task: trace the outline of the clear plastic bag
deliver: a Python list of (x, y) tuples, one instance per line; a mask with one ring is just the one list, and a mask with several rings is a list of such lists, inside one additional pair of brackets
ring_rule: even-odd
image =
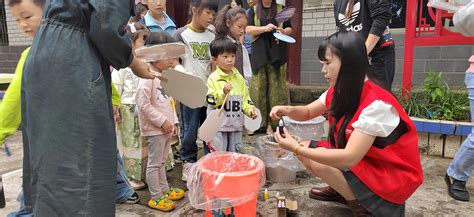
[[(297, 157), (291, 152), (283, 149), (278, 145), (272, 135), (268, 135), (257, 138), (256, 142), (257, 148), (256, 146), (257, 156), (265, 162), (266, 167), (273, 168), (282, 167), (291, 171), (297, 172), (306, 169), (301, 163)], [(301, 140), (297, 137), (296, 138), (297, 140)]]
[(317, 117), (307, 121), (297, 121), (290, 118), (284, 115), (283, 119), (285, 126), (288, 130), (291, 135), (296, 136), (302, 139), (302, 141), (308, 141), (310, 140), (321, 141), (321, 137), (323, 136), (325, 132), (324, 128), (324, 124), (326, 121), (325, 117), (319, 116)]
[(192, 206), (197, 209), (208, 210), (212, 210), (238, 206), (246, 203), (257, 198), (259, 190), (265, 183), (265, 166), (263, 161), (253, 156), (236, 153), (226, 152), (214, 152), (203, 157), (191, 167), (187, 182), (187, 186), (189, 190), (188, 195)]

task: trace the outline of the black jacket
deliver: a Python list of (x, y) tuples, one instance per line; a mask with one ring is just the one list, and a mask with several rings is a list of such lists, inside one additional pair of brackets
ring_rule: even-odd
[(381, 36), (386, 28), (389, 24), (392, 16), (391, 11), (391, 0), (354, 0), (354, 5), (352, 13), (350, 17), (348, 18), (345, 17), (345, 13), (349, 0), (334, 0), (334, 14), (337, 27), (338, 27), (339, 31), (354, 31), (359, 32), (363, 34), (364, 38), (367, 38), (369, 34), (373, 34), (379, 36)]

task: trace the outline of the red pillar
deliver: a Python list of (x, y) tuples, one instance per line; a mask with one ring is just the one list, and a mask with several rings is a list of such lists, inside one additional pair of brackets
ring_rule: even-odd
[(303, 0), (287, 0), (287, 6), (296, 8), (296, 12), (291, 21), (293, 31), (292, 36), (296, 39), (296, 43), (288, 45), (288, 54), (287, 75), (287, 80), (289, 83), (298, 85), (300, 84), (301, 62), (302, 37), (303, 9)]
[(405, 34), (404, 60), (403, 68), (402, 81), (402, 99), (409, 99), (411, 94), (412, 82), (414, 50), (415, 42), (415, 32), (417, 24), (417, 12), (418, 0), (407, 0)]

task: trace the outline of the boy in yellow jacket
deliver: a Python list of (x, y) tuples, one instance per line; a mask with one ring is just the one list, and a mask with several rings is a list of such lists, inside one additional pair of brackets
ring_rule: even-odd
[[(208, 90), (207, 101), (211, 108), (219, 108), (224, 104), (225, 116), (225, 120), (211, 146), (211, 151), (222, 151), (239, 152), (242, 144), (242, 132), (244, 124), (244, 114), (254, 119), (257, 117), (254, 105), (250, 97), (248, 89), (245, 83), (245, 79), (234, 66), (235, 62), (235, 56), (237, 49), (236, 45), (227, 37), (218, 37), (210, 45), (210, 50), (213, 60), (217, 66), (216, 70), (210, 75), (207, 82)], [(223, 103), (227, 95), (227, 101)]]

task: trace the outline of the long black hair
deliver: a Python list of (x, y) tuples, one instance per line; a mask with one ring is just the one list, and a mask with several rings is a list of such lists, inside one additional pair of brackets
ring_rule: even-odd
[(216, 32), (221, 35), (228, 35), (229, 33), (229, 26), (231, 26), (238, 18), (242, 17), (248, 19), (246, 11), (242, 8), (238, 7), (233, 8), (232, 9), (230, 5), (227, 5), (221, 9), (218, 14), (215, 20), (215, 22)]
[[(346, 144), (346, 127), (351, 120), (358, 109), (361, 95), (366, 76), (369, 70), (369, 64), (364, 40), (360, 33), (353, 32), (337, 32), (325, 39), (318, 49), (318, 56), (321, 61), (327, 61), (326, 52), (328, 49), (341, 60), (341, 65), (335, 85), (332, 101), (330, 107), (330, 114), (335, 120), (331, 125), (329, 131), (329, 139), (333, 147), (340, 148), (345, 148)], [(342, 118), (342, 124), (338, 131), (336, 132), (336, 126)], [(333, 135), (337, 133), (337, 138)]]
[(268, 12), (267, 17), (263, 17), (263, 0), (258, 0), (259, 2), (260, 3), (256, 5), (257, 11), (255, 11), (255, 13), (258, 19), (271, 19), (276, 17), (277, 11), (277, 5), (276, 0), (272, 0), (269, 13)]

